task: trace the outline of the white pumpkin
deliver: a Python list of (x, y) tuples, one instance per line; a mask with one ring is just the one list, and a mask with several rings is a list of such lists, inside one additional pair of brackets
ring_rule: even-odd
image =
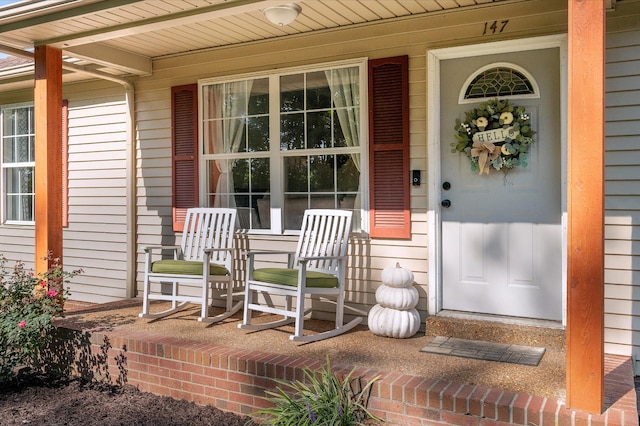
[(412, 286), (403, 288), (395, 288), (382, 284), (377, 289), (375, 294), (376, 300), (379, 304), (385, 307), (401, 310), (406, 310), (415, 308), (418, 302), (419, 296), (418, 292), (415, 287)]
[(416, 309), (406, 310), (398, 310), (381, 306), (377, 304), (369, 310), (368, 321), (369, 328), (372, 332), (377, 335), (396, 338), (407, 338), (412, 336), (418, 331), (420, 324), (420, 317)]
[(391, 287), (398, 288), (402, 288), (412, 286), (414, 281), (414, 276), (412, 272), (408, 269), (400, 267), (398, 262), (395, 267), (390, 267), (384, 268), (381, 275), (381, 279), (383, 283)]

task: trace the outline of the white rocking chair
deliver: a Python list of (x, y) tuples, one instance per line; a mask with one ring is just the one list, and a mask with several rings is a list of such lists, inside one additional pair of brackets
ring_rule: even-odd
[[(224, 208), (192, 208), (187, 211), (182, 237), (181, 246), (151, 246), (144, 249), (146, 254), (143, 301), (143, 308), (138, 317), (155, 319), (164, 317), (184, 309), (188, 303), (201, 304), (201, 313), (197, 321), (211, 323), (221, 321), (237, 312), (243, 304), (242, 299), (233, 304), (233, 283), (231, 276), (233, 255), (232, 250), (236, 219), (236, 210)], [(226, 283), (226, 311), (213, 317), (208, 317), (210, 286), (214, 283)], [(188, 296), (180, 293), (180, 285), (185, 283), (199, 285), (200, 296)], [(155, 313), (150, 312), (150, 300), (171, 301), (171, 308)], [(151, 283), (172, 283), (171, 295), (151, 291)], [(153, 260), (153, 253), (171, 249), (174, 254), (173, 259)]]
[[(305, 211), (296, 253), (278, 252), (247, 252), (247, 276), (245, 284), (245, 297), (243, 322), (237, 326), (243, 329), (260, 330), (278, 327), (295, 321), (295, 333), (289, 338), (294, 341), (309, 342), (325, 339), (341, 334), (353, 328), (363, 320), (358, 316), (347, 324), (343, 324), (346, 257), (346, 253), (351, 226), (352, 211), (316, 209)], [(312, 309), (304, 310), (306, 295), (336, 298), (335, 328), (327, 331), (314, 334), (303, 335), (304, 317)], [(254, 268), (254, 262), (257, 255), (288, 254), (288, 268)], [(261, 324), (251, 324), (252, 310), (285, 316), (283, 319)], [(285, 307), (279, 308), (265, 303), (259, 304), (256, 299), (257, 292), (264, 292), (267, 301), (273, 295), (285, 296)], [(295, 306), (291, 303), (295, 296)]]

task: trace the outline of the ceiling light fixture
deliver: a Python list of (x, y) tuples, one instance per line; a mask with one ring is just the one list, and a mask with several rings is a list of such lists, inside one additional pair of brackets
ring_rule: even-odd
[(276, 25), (283, 26), (287, 25), (291, 23), (295, 20), (302, 10), (300, 6), (296, 4), (292, 3), (290, 4), (280, 5), (271, 7), (264, 9), (263, 13), (269, 21)]

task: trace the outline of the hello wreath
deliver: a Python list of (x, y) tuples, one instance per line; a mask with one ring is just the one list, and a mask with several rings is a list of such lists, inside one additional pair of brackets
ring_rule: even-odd
[(456, 142), (451, 143), (453, 153), (462, 152), (471, 160), (471, 169), (481, 174), (489, 174), (492, 169), (506, 173), (517, 167), (527, 167), (527, 154), (532, 143), (535, 132), (531, 129), (530, 116), (523, 107), (510, 104), (508, 100), (495, 100), (485, 101), (472, 110), (465, 112), (465, 120), (456, 119)]

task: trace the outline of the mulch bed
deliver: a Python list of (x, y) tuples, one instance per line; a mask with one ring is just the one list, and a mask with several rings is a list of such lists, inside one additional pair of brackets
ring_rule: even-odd
[(230, 426), (253, 425), (250, 418), (225, 412), (211, 406), (200, 406), (188, 401), (178, 400), (141, 391), (131, 385), (115, 386), (98, 383), (84, 383), (77, 379), (53, 379), (48, 377), (29, 375), (12, 384), (0, 386), (0, 424), (5, 425), (20, 425), (75, 426), (93, 424), (106, 426), (125, 425), (182, 426), (219, 425)]

